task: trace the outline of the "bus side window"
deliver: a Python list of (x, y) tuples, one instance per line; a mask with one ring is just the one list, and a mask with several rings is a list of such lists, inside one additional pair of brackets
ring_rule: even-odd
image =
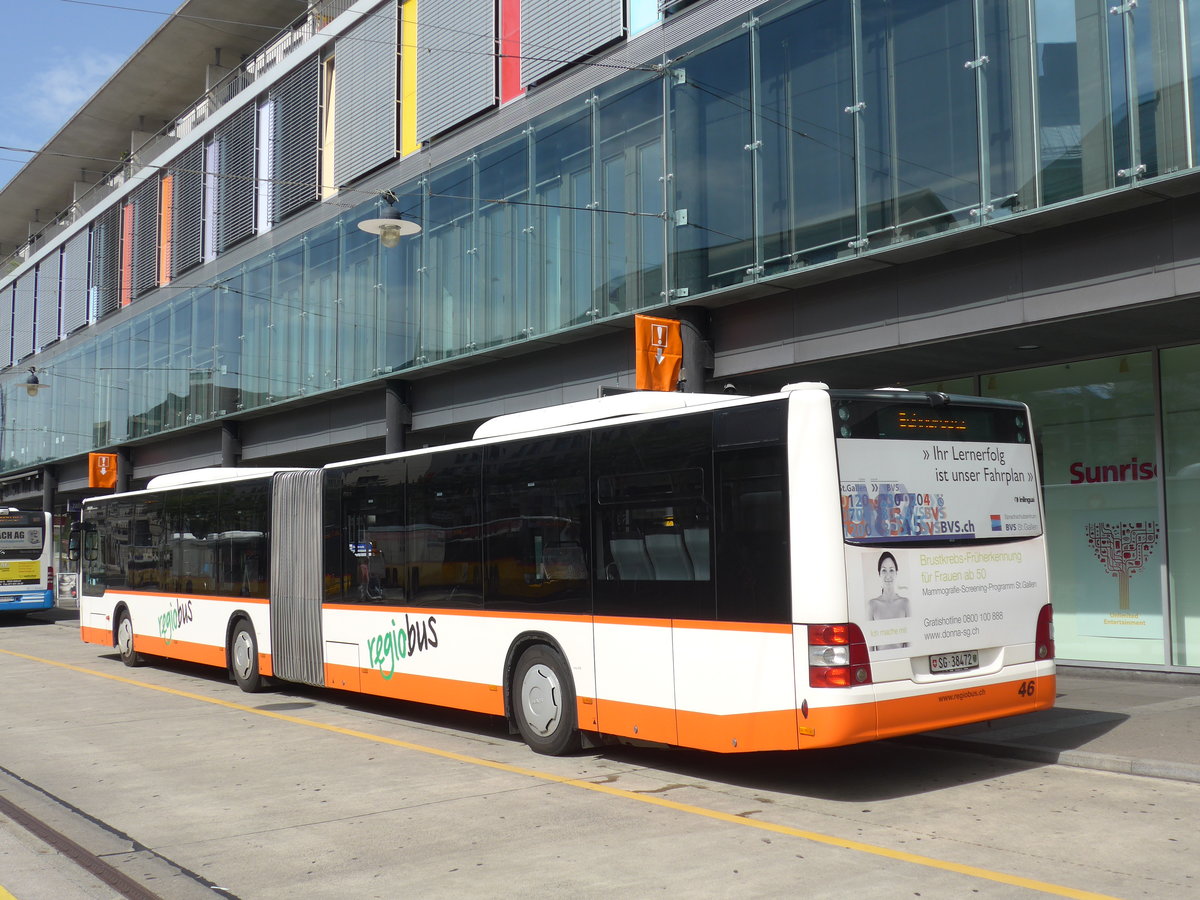
[(723, 451), (718, 457), (718, 475), (720, 512), (715, 552), (716, 558), (717, 617), (721, 621), (786, 622), (791, 620), (789, 549), (787, 518), (786, 451), (782, 446)]

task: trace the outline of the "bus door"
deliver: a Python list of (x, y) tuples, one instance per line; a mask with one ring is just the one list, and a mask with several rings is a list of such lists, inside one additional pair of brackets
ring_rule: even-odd
[(684, 574), (691, 609), (674, 620), (674, 667), (679, 743), (720, 752), (793, 748), (797, 745), (789, 557), (786, 409), (782, 401), (749, 405), (716, 412), (713, 417), (713, 489), (677, 505), (676, 515), (685, 520), (684, 544), (691, 567)]
[(271, 535), (270, 615), (270, 643), (273, 674), (285, 680), (319, 686), (326, 685), (322, 625), (323, 569), (321, 554), (312, 552), (323, 542), (322, 527), (323, 474), (320, 469), (275, 473), (273, 480)]
[[(677, 716), (679, 676), (678, 622), (711, 622), (714, 616), (711, 552), (712, 413), (703, 412), (597, 429), (593, 436), (592, 469), (595, 494), (594, 557), (596, 570), (594, 633), (599, 730), (649, 741), (679, 743), (681, 734)], [(705, 631), (691, 630), (686, 635), (703, 639)]]

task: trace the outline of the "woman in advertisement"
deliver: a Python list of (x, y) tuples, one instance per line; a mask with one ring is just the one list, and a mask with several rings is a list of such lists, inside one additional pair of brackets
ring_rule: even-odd
[[(908, 599), (896, 593), (896, 581), (898, 573), (898, 563), (891, 552), (882, 552), (876, 565), (881, 584), (881, 594), (868, 600), (868, 612), (871, 620), (884, 620), (910, 617), (910, 609)], [(872, 646), (873, 650), (897, 649), (907, 647), (908, 642)]]

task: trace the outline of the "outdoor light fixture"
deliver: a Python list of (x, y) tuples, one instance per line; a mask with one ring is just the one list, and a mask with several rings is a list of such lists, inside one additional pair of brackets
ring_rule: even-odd
[(358, 223), (358, 227), (365, 232), (378, 235), (381, 243), (384, 247), (393, 248), (399, 244), (401, 237), (416, 234), (421, 231), (421, 226), (414, 222), (404, 220), (394, 206), (397, 199), (395, 195), (389, 191), (383, 195), (388, 204), (387, 208), (381, 211), (380, 217), (364, 220)]
[(24, 382), (24, 386), (27, 393), (30, 397), (36, 396), (39, 391), (50, 387), (40, 383), (36, 373), (36, 368), (31, 366), (28, 370), (30, 374), (26, 378)]

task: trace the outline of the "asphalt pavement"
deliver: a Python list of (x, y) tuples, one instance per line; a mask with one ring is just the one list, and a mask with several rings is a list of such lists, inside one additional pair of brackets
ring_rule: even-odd
[[(1056, 705), (1050, 710), (1023, 716), (921, 734), (900, 740), (922, 745), (1022, 760), (1039, 764), (1068, 766), (1179, 781), (1200, 783), (1200, 675), (1133, 672), (1059, 665)], [(5, 815), (0, 815), (0, 898), (13, 897), (23, 900), (52, 896), (64, 900), (101, 900), (127, 896), (101, 872), (85, 872), (57, 847), (49, 847)], [(56, 609), (46, 615), (62, 628), (78, 628), (77, 612)], [(0, 779), (0, 796), (20, 800), (29, 790), (11, 779)], [(133, 848), (117, 847), (116, 852), (131, 852)]]

